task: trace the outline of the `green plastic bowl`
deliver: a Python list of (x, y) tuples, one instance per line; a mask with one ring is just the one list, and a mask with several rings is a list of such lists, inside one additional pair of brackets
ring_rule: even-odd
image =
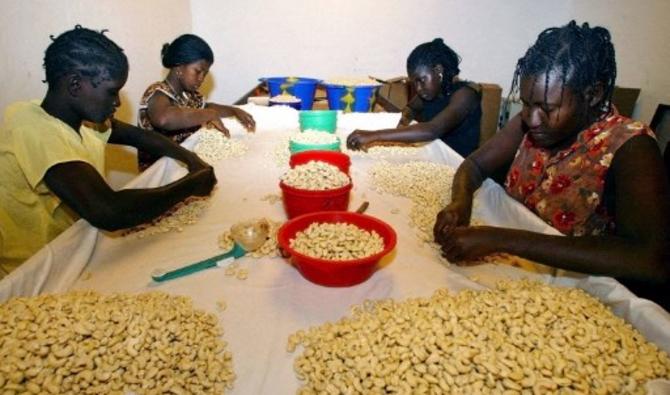
[(340, 151), (341, 142), (338, 136), (337, 141), (332, 143), (326, 144), (307, 144), (296, 142), (292, 140), (289, 140), (289, 151), (293, 154), (300, 152), (314, 150), (336, 151)]
[(299, 117), (300, 129), (301, 131), (310, 130), (316, 130), (334, 133), (337, 126), (337, 112), (333, 110), (316, 110), (314, 111), (300, 111)]

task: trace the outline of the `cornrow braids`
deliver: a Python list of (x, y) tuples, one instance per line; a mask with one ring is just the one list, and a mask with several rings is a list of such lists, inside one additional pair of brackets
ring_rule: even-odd
[(65, 32), (56, 37), (50, 36), (52, 42), (46, 49), (43, 66), (46, 73), (46, 82), (51, 86), (56, 84), (61, 77), (71, 72), (76, 71), (89, 78), (94, 86), (105, 80), (120, 78), (128, 71), (128, 60), (122, 49), (105, 35), (106, 30), (96, 31), (76, 25), (74, 29)]
[(545, 102), (548, 89), (549, 73), (556, 72), (562, 78), (562, 88), (569, 87), (573, 92), (583, 94), (590, 88), (599, 83), (603, 85), (604, 92), (602, 100), (594, 106), (599, 119), (612, 111), (612, 97), (616, 76), (616, 69), (615, 52), (609, 31), (602, 27), (590, 27), (587, 22), (579, 26), (573, 19), (566, 26), (550, 28), (540, 33), (534, 45), (528, 49), (525, 55), (517, 61), (511, 88), (506, 105), (507, 110), (512, 97), (518, 96), (520, 87), (520, 80), (524, 77), (531, 77), (535, 79), (544, 73), (545, 77)]
[(441, 38), (437, 38), (432, 41), (421, 44), (412, 51), (407, 59), (406, 67), (409, 74), (420, 66), (434, 67), (438, 65), (442, 65), (444, 75), (442, 80), (443, 88), (450, 85), (454, 77), (460, 73), (459, 64), (461, 60), (457, 53), (444, 43)]

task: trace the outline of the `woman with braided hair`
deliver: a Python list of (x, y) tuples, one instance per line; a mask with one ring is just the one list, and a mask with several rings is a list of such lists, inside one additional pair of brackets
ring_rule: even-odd
[[(201, 38), (192, 34), (184, 34), (175, 39), (171, 44), (164, 44), (161, 53), (163, 66), (170, 70), (163, 81), (153, 83), (146, 90), (141, 99), (138, 120), (138, 126), (146, 130), (154, 130), (169, 137), (177, 143), (181, 143), (203, 125), (215, 128), (228, 136), (229, 132), (220, 120), (224, 117), (235, 116), (249, 132), (255, 130), (255, 122), (252, 116), (240, 108), (212, 103), (206, 103), (202, 94), (198, 91), (214, 61), (214, 55), (209, 45)], [(139, 166), (142, 171), (158, 159), (150, 154), (140, 151), (138, 155)]]
[[(401, 119), (396, 129), (372, 131), (357, 130), (348, 136), (347, 145), (350, 149), (363, 150), (379, 142), (397, 142), (408, 143), (430, 141), (439, 138), (461, 155), (465, 157), (477, 148), (479, 140), (481, 112), (481, 94), (479, 85), (458, 80), (460, 58), (451, 48), (444, 44), (442, 39), (437, 38), (432, 41), (419, 45), (412, 51), (407, 60), (407, 71), (410, 82), (415, 87), (416, 95), (403, 110)], [(414, 124), (409, 123), (414, 120), (418, 122)]]
[[(670, 268), (670, 194), (659, 150), (652, 131), (646, 126), (618, 114), (611, 101), (616, 75), (615, 51), (607, 28), (580, 25), (572, 21), (567, 25), (542, 31), (535, 43), (517, 63), (510, 95), (519, 94), (523, 110), (489, 141), (465, 160), (458, 169), (454, 180), (451, 203), (438, 215), (434, 230), (435, 239), (442, 247), (443, 254), (452, 262), (466, 261), (496, 252), (505, 252), (563, 269), (615, 277), (641, 295), (655, 300), (668, 308)], [(487, 176), (511, 163), (505, 182), (506, 192), (566, 236), (562, 237), (488, 226), (469, 226), (473, 194)]]
[[(143, 131), (113, 118), (114, 110), (120, 105), (119, 92), (128, 78), (128, 61), (122, 49), (100, 32), (78, 26), (56, 37), (46, 50), (44, 62), (48, 87), (45, 98), (41, 101), (14, 103), (7, 108), (0, 134), (0, 279), (81, 217), (100, 229), (113, 230), (134, 226), (154, 219), (180, 201), (190, 196), (208, 196), (216, 182), (213, 169), (194, 154), (157, 133)], [(157, 155), (166, 155), (183, 162), (189, 170), (187, 175), (167, 185), (150, 189), (127, 189), (115, 191), (103, 180), (106, 143), (129, 145)]]

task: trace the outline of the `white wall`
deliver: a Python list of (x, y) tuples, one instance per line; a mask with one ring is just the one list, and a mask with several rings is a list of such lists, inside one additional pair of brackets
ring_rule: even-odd
[[(616, 52), (618, 73), (617, 84), (621, 86), (641, 88), (641, 93), (633, 116), (649, 124), (659, 103), (670, 104), (670, 73), (667, 69), (670, 65), (670, 24), (667, 19), (670, 14), (670, 1), (664, 0), (631, 2), (633, 1), (611, 1), (584, 2), (576, 1), (574, 13), (584, 20), (607, 27), (612, 34)], [(659, 144), (663, 149), (670, 140), (670, 135), (658, 135)]]
[[(665, 70), (670, 64), (670, 25), (663, 20), (670, 14), (670, 0), (646, 0), (634, 2), (626, 0), (557, 1), (549, 0), (414, 0), (339, 0), (226, 1), (214, 0), (0, 0), (0, 68), (5, 76), (0, 81), (0, 109), (14, 101), (42, 97), (45, 91), (42, 57), (51, 34), (58, 34), (78, 24), (97, 29), (108, 28), (109, 36), (125, 49), (130, 61), (131, 70), (117, 117), (135, 124), (138, 101), (147, 85), (164, 75), (159, 56), (161, 45), (182, 33), (192, 32), (205, 38), (214, 49), (216, 61), (203, 89), (212, 101), (227, 103), (235, 101), (256, 84), (259, 77), (279, 75), (299, 75), (323, 78), (346, 75), (374, 75), (384, 77), (404, 75), (406, 55), (419, 43), (441, 37), (462, 56), (462, 77), (477, 81), (499, 83), (507, 92), (516, 62), (543, 28), (565, 24), (572, 18), (610, 28), (617, 52), (618, 85), (643, 89), (634, 116), (649, 123), (658, 102), (670, 103), (670, 74)], [(127, 151), (112, 150), (110, 162), (113, 171), (135, 173), (135, 162)]]
[(211, 71), (213, 82), (210, 99), (231, 103), (249, 90), (257, 81), (258, 77), (278, 75), (300, 75), (324, 78), (341, 75), (366, 75), (395, 76), (405, 74), (405, 60), (410, 51), (420, 43), (440, 36), (462, 56), (462, 77), (478, 81), (497, 83), (508, 91), (516, 62), (544, 28), (561, 25), (574, 18), (579, 22), (587, 21), (609, 28), (613, 36), (619, 68), (618, 85), (643, 89), (634, 116), (649, 123), (658, 102), (670, 102), (670, 74), (663, 71), (670, 63), (670, 25), (663, 20), (670, 14), (670, 2), (666, 0), (648, 0), (637, 2), (622, 0), (565, 1), (533, 0), (498, 1), (494, 0), (426, 0), (404, 1), (344, 0), (336, 1), (292, 0), (273, 1), (255, 0), (221, 2), (216, 0), (191, 0), (194, 33), (201, 35), (214, 47), (217, 58)]
[[(386, 77), (405, 75), (405, 61), (410, 51), (420, 43), (441, 37), (463, 57), (462, 77), (508, 85), (516, 60), (527, 47), (534, 34), (546, 26), (564, 22), (568, 17), (570, 10), (551, 1), (544, 2), (542, 7), (537, 6), (538, 1), (516, 1), (517, 6), (511, 7), (497, 1), (418, 0), (410, 2), (398, 0), (380, 2), (371, 0), (345, 0), (334, 2), (299, 0), (286, 0), (279, 2), (251, 0), (218, 6), (219, 2), (212, 0), (191, 0), (194, 32), (201, 35), (214, 47), (218, 57), (212, 69), (216, 82), (212, 95), (217, 99), (233, 101), (253, 86), (258, 77), (278, 75), (300, 75), (327, 78), (340, 75), (363, 75), (372, 74)], [(540, 8), (542, 12), (524, 14), (518, 11)]]
[[(46, 77), (42, 68), (44, 52), (51, 41), (49, 37), (73, 28), (77, 24), (96, 30), (109, 29), (107, 35), (123, 48), (129, 60), (130, 68), (129, 78), (121, 94), (122, 106), (117, 110), (116, 117), (134, 125), (141, 95), (150, 83), (162, 78), (163, 69), (160, 60), (160, 52), (162, 44), (170, 41), (183, 32), (191, 31), (190, 1), (186, 0), (72, 0), (62, 1), (40, 0), (0, 0), (0, 68), (3, 72), (3, 77), (0, 81), (0, 108), (3, 114), (6, 106), (14, 101), (43, 98), (47, 85), (41, 82)], [(138, 172), (134, 152), (111, 146), (107, 153), (108, 175), (114, 186), (121, 186)]]

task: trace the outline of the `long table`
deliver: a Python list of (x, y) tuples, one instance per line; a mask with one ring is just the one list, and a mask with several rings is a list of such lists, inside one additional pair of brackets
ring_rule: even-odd
[[(316, 285), (304, 279), (299, 272), (282, 258), (243, 258), (238, 261), (250, 273), (246, 281), (225, 275), (224, 270), (212, 269), (164, 283), (154, 283), (149, 275), (157, 268), (171, 269), (221, 253), (217, 243), (218, 236), (236, 222), (261, 217), (282, 221), (286, 219), (281, 203), (261, 199), (268, 194), (280, 194), (278, 182), (288, 165), (279, 166), (273, 156), (279, 144), (290, 133), (298, 130), (298, 112), (287, 108), (246, 105), (244, 109), (255, 117), (258, 126), (255, 134), (247, 134), (237, 121), (225, 119), (234, 139), (239, 139), (250, 148), (243, 157), (224, 159), (214, 165), (218, 182), (209, 206), (196, 224), (184, 226), (181, 232), (174, 231), (141, 238), (99, 231), (81, 219), (0, 283), (0, 299), (76, 289), (93, 289), (102, 293), (123, 292), (133, 293), (157, 290), (191, 297), (196, 307), (218, 315), (232, 354), (237, 377), (232, 394), (265, 394), (294, 393), (300, 384), (293, 372), (293, 355), (286, 351), (287, 337), (293, 332), (340, 318), (348, 314), (350, 306), (372, 299), (428, 296), (441, 287), (454, 291), (491, 287), (497, 280), (527, 277), (562, 285), (582, 288), (600, 299), (666, 352), (670, 352), (670, 315), (653, 302), (638, 298), (612, 278), (559, 272), (530, 272), (511, 266), (492, 263), (469, 267), (446, 266), (439, 261), (436, 251), (420, 243), (409, 220), (411, 200), (376, 192), (371, 188), (366, 171), (379, 159), (358, 155), (352, 156), (351, 174), (354, 184), (349, 209), (354, 209), (364, 200), (371, 202), (367, 213), (388, 222), (398, 234), (398, 246), (384, 261), (383, 266), (366, 282), (349, 288), (329, 288)], [(474, 215), (490, 224), (554, 234), (559, 233), (507, 196), (499, 185), (488, 179), (476, 194)], [(398, 114), (380, 113), (358, 114), (339, 114), (337, 135), (343, 140), (355, 128), (374, 129), (396, 126)], [(164, 158), (131, 182), (128, 187), (151, 187), (165, 184), (185, 174), (185, 169), (175, 161)], [(386, 159), (393, 163), (414, 160), (434, 161), (456, 167), (463, 159), (441, 141), (433, 141), (410, 156), (396, 156)], [(183, 144), (192, 149), (199, 139), (196, 133)], [(221, 311), (216, 307), (218, 301), (225, 301), (228, 309)]]

